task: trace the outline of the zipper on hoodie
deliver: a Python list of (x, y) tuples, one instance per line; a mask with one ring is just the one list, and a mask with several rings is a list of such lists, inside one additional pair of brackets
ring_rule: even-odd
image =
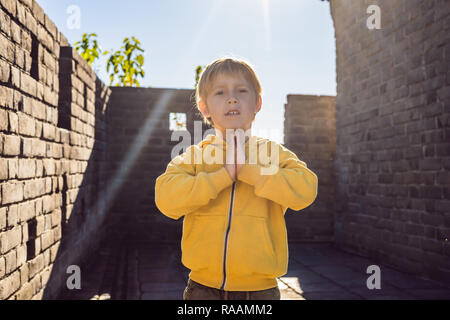
[(230, 205), (228, 217), (228, 225), (226, 230), (225, 239), (224, 251), (223, 266), (223, 281), (221, 286), (221, 290), (224, 290), (225, 285), (226, 281), (226, 259), (227, 253), (228, 239), (231, 223), (232, 214), (234, 198), (235, 188), (236, 181), (234, 181), (232, 185), (232, 187), (230, 199)]

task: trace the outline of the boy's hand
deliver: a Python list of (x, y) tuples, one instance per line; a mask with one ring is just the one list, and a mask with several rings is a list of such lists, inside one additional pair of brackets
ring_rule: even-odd
[(227, 129), (227, 133), (225, 139), (228, 147), (226, 151), (226, 161), (224, 166), (233, 181), (235, 181), (237, 176), (236, 173), (236, 168), (235, 161), (236, 163), (235, 148), (236, 150), (235, 143), (235, 138), (234, 133), (231, 129)]
[(235, 148), (236, 162), (236, 179), (245, 162), (245, 136), (243, 130), (239, 130), (235, 132), (236, 142)]
[(227, 137), (227, 143), (230, 147), (226, 155), (226, 162), (224, 166), (229, 174), (233, 181), (236, 181), (239, 172), (245, 163), (245, 136), (241, 130), (237, 130), (239, 131), (235, 131)]

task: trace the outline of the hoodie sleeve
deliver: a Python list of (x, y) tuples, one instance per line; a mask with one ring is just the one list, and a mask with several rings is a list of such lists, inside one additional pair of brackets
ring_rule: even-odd
[(288, 207), (296, 211), (306, 208), (313, 203), (317, 195), (318, 178), (315, 173), (308, 169), (306, 163), (302, 161), (291, 151), (280, 144), (277, 144), (279, 149), (279, 164), (274, 173), (268, 174), (261, 174), (261, 169), (270, 167), (257, 164), (249, 164), (247, 159), (239, 173), (237, 179), (246, 183), (254, 186), (256, 195), (273, 201), (281, 205), (285, 212)]
[[(184, 215), (208, 204), (210, 200), (215, 199), (222, 190), (231, 185), (233, 181), (224, 167), (215, 172), (210, 173), (204, 172), (200, 172), (196, 173), (195, 166), (191, 152), (197, 147), (195, 145), (189, 147), (186, 152), (176, 157), (169, 163), (165, 172), (156, 179), (155, 186), (155, 202), (158, 209), (165, 215), (173, 219), (177, 220)], [(193, 160), (188, 163), (184, 162), (188, 160)]]

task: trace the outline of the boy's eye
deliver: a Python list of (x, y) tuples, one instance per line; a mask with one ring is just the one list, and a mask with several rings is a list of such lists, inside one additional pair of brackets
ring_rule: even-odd
[[(216, 95), (222, 94), (223, 92), (224, 91), (220, 91), (216, 92)], [(247, 89), (240, 89), (240, 92), (247, 92)]]

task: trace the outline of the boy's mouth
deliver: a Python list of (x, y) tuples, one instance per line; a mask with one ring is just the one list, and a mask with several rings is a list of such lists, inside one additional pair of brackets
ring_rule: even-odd
[(226, 116), (235, 116), (240, 115), (240, 112), (237, 110), (231, 110), (224, 115)]

